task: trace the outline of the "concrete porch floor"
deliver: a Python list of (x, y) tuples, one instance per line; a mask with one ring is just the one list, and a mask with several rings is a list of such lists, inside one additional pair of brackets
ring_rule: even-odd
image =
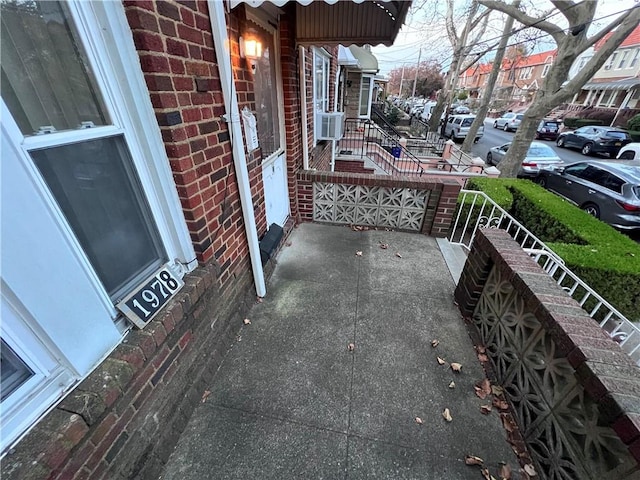
[[(264, 301), (254, 306), (236, 344), (227, 355), (205, 399), (194, 412), (161, 478), (168, 480), (225, 479), (427, 479), (450, 480), (483, 478), (478, 467), (464, 465), (465, 454), (480, 456), (497, 479), (500, 461), (509, 463), (515, 474), (519, 468), (495, 407), (489, 415), (482, 415), (479, 406), (491, 403), (476, 397), (473, 386), (485, 376), (465, 325), (453, 301), (454, 283), (435, 239), (417, 234), (381, 231), (356, 232), (346, 227), (304, 224), (293, 231), (289, 244), (282, 249)], [(462, 364), (461, 374), (437, 363), (437, 357)], [(441, 414), (448, 407), (454, 420), (447, 423)], [(434, 338), (440, 342), (436, 349), (430, 345)], [(415, 417), (423, 419), (423, 425), (416, 424)]]

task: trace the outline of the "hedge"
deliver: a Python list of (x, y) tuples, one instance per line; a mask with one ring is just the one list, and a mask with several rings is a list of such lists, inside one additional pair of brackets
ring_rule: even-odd
[(468, 181), (467, 188), (483, 191), (542, 240), (565, 261), (566, 266), (632, 321), (640, 321), (640, 245), (606, 224), (594, 218), (560, 197), (527, 180), (478, 178)]
[(601, 120), (597, 119), (583, 118), (568, 117), (570, 118), (564, 118), (563, 122), (565, 127), (570, 128), (579, 128), (583, 126), (596, 125), (604, 125), (605, 123)]

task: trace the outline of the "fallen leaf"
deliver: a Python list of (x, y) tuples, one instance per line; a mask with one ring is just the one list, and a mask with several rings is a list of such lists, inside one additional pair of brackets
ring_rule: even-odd
[(349, 343), (348, 345), (348, 349), (349, 351), (353, 351), (355, 348), (355, 344), (353, 343)]
[(250, 325), (251, 323), (250, 319), (246, 318), (243, 321), (244, 324), (246, 325)]
[(503, 388), (500, 386), (496, 385), (492, 385), (491, 388), (492, 394), (495, 395), (502, 395), (504, 392)]
[(511, 480), (512, 476), (512, 472), (511, 468), (509, 464), (503, 464), (500, 469), (499, 474), (500, 478), (503, 480)]
[(258, 296), (257, 298), (256, 296), (256, 303), (263, 303), (263, 297)]
[(494, 397), (492, 402), (495, 407), (500, 410), (507, 410), (510, 408), (509, 407), (508, 403), (504, 400), (499, 399)]
[(205, 390), (201, 398), (201, 403), (205, 403), (208, 397), (210, 396), (211, 392), (209, 390)]
[(456, 386), (454, 381), (451, 381), (449, 385), (447, 386), (451, 389), (454, 389), (455, 387)]
[(453, 419), (448, 408), (445, 408), (445, 409), (442, 414), (442, 415), (447, 422), (451, 422)]
[(356, 251), (356, 256), (362, 257), (363, 253), (362, 251)]
[(488, 356), (485, 354), (480, 353), (479, 355), (478, 353), (478, 360), (483, 363), (488, 362), (489, 360)]
[(466, 455), (465, 458), (465, 464), (468, 465), (482, 465), (484, 461), (483, 460), (483, 459), (477, 456), (471, 455)]
[(486, 347), (482, 345), (477, 345), (476, 347), (476, 351), (480, 354), (482, 354), (486, 353)]
[(491, 405), (482, 405), (480, 408), (482, 414), (487, 415), (492, 411), (492, 409)]
[(242, 338), (239, 334), (236, 338), (237, 342), (241, 342)]
[(415, 422), (419, 425), (423, 425), (424, 422), (423, 421), (420, 417), (415, 417)]
[(432, 339), (431, 346), (434, 348), (438, 346), (440, 342), (438, 341), (440, 340), (435, 339), (433, 341)]
[(483, 476), (486, 480), (496, 480), (495, 477), (492, 476), (487, 468), (483, 468), (481, 471), (481, 472)]
[(485, 377), (482, 381), (478, 382), (474, 387), (476, 395), (481, 399), (485, 399), (491, 392), (491, 385), (489, 380)]
[(437, 362), (441, 365), (444, 365), (446, 363), (445, 360), (438, 356), (437, 358)]
[(525, 464), (523, 468), (526, 473), (531, 476), (537, 476), (537, 473), (533, 465), (531, 464)]
[(501, 415), (501, 418), (503, 426), (507, 432), (511, 433), (515, 430), (515, 426), (513, 422), (510, 418), (509, 415)]
[(288, 247), (292, 246), (292, 242), (286, 242), (285, 245), (286, 246)]
[(381, 249), (388, 249), (389, 245), (385, 243), (381, 243), (380, 246)]
[(400, 253), (396, 253), (395, 256), (399, 258), (402, 258), (402, 255)]
[(453, 371), (458, 373), (461, 372), (462, 365), (460, 363), (453, 362), (450, 366)]

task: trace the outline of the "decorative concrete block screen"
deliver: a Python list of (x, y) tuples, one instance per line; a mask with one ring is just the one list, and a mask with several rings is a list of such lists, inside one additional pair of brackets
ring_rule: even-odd
[(421, 230), (425, 214), (429, 191), (402, 188), (391, 188), (371, 186), (346, 185), (317, 182), (313, 184), (314, 202), (313, 219), (317, 222), (323, 222), (385, 227), (404, 230), (417, 231)]
[(387, 228), (424, 233), (434, 236), (445, 236), (450, 228), (460, 188), (460, 183), (447, 179), (397, 177), (349, 173), (303, 171), (298, 174), (298, 209), (301, 221), (310, 221), (339, 224)]
[(564, 291), (504, 232), (493, 229), (481, 229), (472, 249), (456, 291), (456, 298), (464, 315), (470, 316), (479, 333), (479, 340), (486, 348), (495, 379), (503, 388), (512, 407), (520, 429), (542, 478), (565, 479), (640, 479), (640, 369)]

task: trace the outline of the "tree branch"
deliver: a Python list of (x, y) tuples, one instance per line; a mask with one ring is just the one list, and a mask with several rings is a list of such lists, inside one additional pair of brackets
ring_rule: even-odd
[[(565, 17), (569, 22), (570, 25), (574, 25), (580, 21), (579, 16), (575, 10), (577, 4), (571, 0), (549, 0)], [(598, 4), (595, 1), (594, 4)], [(545, 17), (548, 15), (544, 15)]]
[(484, 18), (486, 24), (486, 20), (487, 22), (491, 11), (491, 9), (485, 9), (479, 16), (474, 19), (470, 25), (470, 31), (473, 31)]
[(458, 42), (458, 38), (455, 27), (453, 19), (453, 0), (447, 0), (447, 11), (445, 20), (446, 28), (449, 38), (451, 45), (455, 49)]
[(526, 13), (512, 5), (493, 0), (478, 0), (480, 4), (488, 8), (502, 12), (512, 17), (519, 22), (524, 25), (537, 28), (547, 33), (554, 38), (557, 44), (561, 42), (565, 35), (562, 29), (550, 22), (529, 16)]
[(462, 72), (466, 71), (469, 68), (479, 61), (483, 56), (492, 51), (499, 45), (499, 42), (495, 42), (482, 51), (471, 54), (469, 55), (475, 55), (472, 59), (462, 64), (461, 69)]
[[(568, 91), (578, 91), (598, 70), (610, 55), (618, 48), (620, 44), (637, 26), (640, 21), (640, 8), (636, 7), (620, 22), (620, 26), (614, 31), (609, 40), (594, 55), (577, 74), (574, 78), (569, 81), (565, 88)], [(608, 27), (603, 30), (608, 33)]]
[[(640, 6), (636, 6), (631, 10), (629, 14), (625, 15), (621, 15), (597, 33), (591, 37), (589, 37), (583, 46), (579, 51), (582, 52), (599, 41), (616, 28), (624, 23), (626, 24), (630, 18), (635, 18), (636, 24), (640, 18)], [(613, 34), (611, 38), (612, 38), (618, 33), (617, 29)]]

